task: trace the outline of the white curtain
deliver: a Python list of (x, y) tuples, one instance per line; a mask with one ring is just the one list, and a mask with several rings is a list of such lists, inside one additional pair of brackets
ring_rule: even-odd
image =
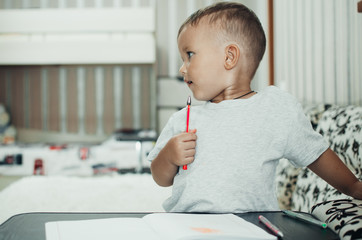
[(301, 101), (312, 103), (325, 103), (362, 105), (362, 13), (357, 12), (357, 0), (274, 0), (275, 18), (275, 83), (293, 94)]

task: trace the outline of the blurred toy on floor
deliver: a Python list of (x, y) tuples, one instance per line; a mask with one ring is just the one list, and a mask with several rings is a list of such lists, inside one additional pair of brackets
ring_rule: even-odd
[(129, 173), (140, 173), (149, 172), (150, 163), (146, 161), (146, 157), (153, 147), (156, 139), (156, 132), (147, 130), (131, 131), (118, 131), (113, 134), (105, 141), (99, 144), (86, 144), (78, 143), (56, 144), (43, 143), (35, 144), (24, 144), (18, 143), (10, 145), (0, 145), (0, 175), (15, 175), (19, 176), (28, 175), (55, 175), (78, 176), (86, 176)]

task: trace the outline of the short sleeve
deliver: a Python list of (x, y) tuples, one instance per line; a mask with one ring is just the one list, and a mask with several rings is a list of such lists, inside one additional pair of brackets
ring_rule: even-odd
[(156, 142), (155, 146), (151, 151), (147, 157), (148, 162), (149, 161), (153, 161), (157, 156), (160, 151), (167, 143), (172, 137), (174, 135), (173, 126), (174, 119), (174, 115), (172, 116), (171, 116), (161, 133)]
[(296, 102), (294, 107), (292, 108), (290, 116), (291, 118), (285, 151), (284, 153), (284, 157), (291, 161), (295, 166), (299, 167), (303, 167), (307, 166), (315, 161), (324, 152), (329, 148), (328, 144), (320, 134), (315, 131), (312, 127), (311, 123), (304, 113), (300, 104)]

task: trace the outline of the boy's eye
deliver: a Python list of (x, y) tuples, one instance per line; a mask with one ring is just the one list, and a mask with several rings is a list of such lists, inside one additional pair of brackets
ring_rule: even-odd
[(194, 53), (189, 51), (188, 53), (187, 51), (187, 55), (189, 59), (190, 58), (194, 55)]

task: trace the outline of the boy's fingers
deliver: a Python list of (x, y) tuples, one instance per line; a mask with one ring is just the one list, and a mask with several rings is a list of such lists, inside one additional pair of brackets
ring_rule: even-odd
[(179, 135), (183, 138), (179, 138), (183, 141), (195, 141), (197, 139), (197, 135), (193, 132), (183, 132), (182, 135)]
[(185, 160), (186, 165), (192, 163), (194, 160), (194, 156), (189, 156), (191, 157), (186, 157)]
[(185, 131), (184, 133), (196, 133), (197, 131), (197, 129), (191, 129), (187, 132)]
[(196, 145), (196, 142), (194, 141), (187, 141), (189, 142), (185, 142), (184, 147), (185, 150), (194, 149), (195, 149)]
[(185, 150), (185, 156), (187, 157), (191, 157), (192, 156), (193, 157), (194, 156), (196, 152), (194, 148), (192, 149)]

